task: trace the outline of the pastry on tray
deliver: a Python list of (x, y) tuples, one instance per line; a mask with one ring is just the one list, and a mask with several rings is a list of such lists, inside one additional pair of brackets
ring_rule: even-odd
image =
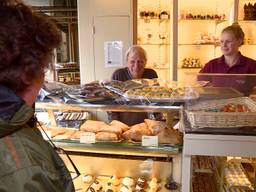
[(122, 184), (128, 187), (132, 187), (135, 183), (133, 178), (128, 177), (124, 177), (122, 180)]
[(122, 133), (122, 129), (121, 128), (116, 126), (104, 125), (105, 126), (101, 126), (99, 131), (102, 132), (107, 132), (114, 133), (120, 135)]
[(70, 139), (79, 140), (82, 133), (84, 133), (84, 131), (77, 131), (73, 133), (70, 137)]
[(162, 121), (158, 121), (149, 119), (144, 119), (144, 120), (148, 127), (148, 129), (150, 129), (153, 135), (155, 135), (162, 131), (163, 129), (167, 127), (167, 124), (166, 123)]
[(145, 123), (139, 123), (141, 124), (137, 124), (132, 126), (131, 127), (128, 131), (124, 132), (122, 136), (127, 140), (137, 141), (141, 141), (142, 140), (142, 136), (145, 135), (152, 135), (151, 131), (147, 128), (147, 124)]
[(88, 120), (83, 124), (81, 125), (80, 130), (82, 131), (93, 132), (95, 133), (100, 131), (101, 127), (106, 126), (104, 125), (108, 125), (105, 122), (101, 121), (92, 120)]
[(124, 132), (130, 129), (130, 127), (124, 123), (121, 122), (117, 120), (112, 120), (110, 124), (112, 126), (116, 126), (121, 128), (123, 132)]
[(118, 141), (119, 139), (117, 135), (117, 134), (109, 132), (98, 132), (95, 136), (96, 141)]
[[(77, 131), (73, 129), (67, 129), (69, 128), (63, 130), (65, 130), (63, 133), (61, 130), (61, 134), (58, 134), (54, 136), (52, 134), (52, 138), (56, 140), (69, 139), (70, 139), (72, 135)], [(60, 129), (62, 129), (61, 127)]]

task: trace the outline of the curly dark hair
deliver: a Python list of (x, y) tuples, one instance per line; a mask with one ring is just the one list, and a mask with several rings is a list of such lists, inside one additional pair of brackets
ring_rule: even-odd
[[(54, 48), (58, 47), (61, 41), (61, 37), (60, 32), (54, 23), (48, 18), (33, 12), (30, 7), (29, 7), (19, 0), (1, 0), (0, 3), (0, 72), (0, 85), (2, 85), (10, 88), (16, 92), (22, 92), (36, 79), (43, 73), (45, 68), (49, 65), (47, 61), (50, 61)], [(26, 77), (26, 81), (20, 77), (22, 73)]]

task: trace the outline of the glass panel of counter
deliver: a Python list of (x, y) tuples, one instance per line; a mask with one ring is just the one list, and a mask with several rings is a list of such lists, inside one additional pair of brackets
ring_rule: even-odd
[(235, 74), (211, 73), (198, 73), (197, 78), (197, 80), (201, 81), (205, 81), (210, 82), (205, 86), (208, 87), (218, 87), (231, 88), (241, 93), (241, 95), (248, 96), (252, 94), (256, 94), (256, 74)]

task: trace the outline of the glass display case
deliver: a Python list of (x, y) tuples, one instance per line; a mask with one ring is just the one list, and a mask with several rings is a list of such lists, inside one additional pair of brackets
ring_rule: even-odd
[[(109, 182), (113, 182), (114, 177), (116, 184), (110, 189), (114, 190), (123, 191), (122, 186), (124, 186), (127, 179), (132, 179), (130, 189), (134, 190), (139, 187), (138, 184), (138, 179), (143, 180), (146, 182), (143, 188), (145, 190), (169, 191), (168, 190), (172, 189), (172, 191), (180, 191), (181, 171), (181, 145), (173, 145), (165, 144), (149, 145), (138, 142), (129, 142), (125, 141), (111, 142), (88, 142), (88, 135), (78, 140), (65, 139), (59, 140), (53, 140), (56, 145), (65, 149), (81, 173), (81, 176), (74, 181), (77, 190), (86, 191), (90, 191), (90, 187), (94, 187), (96, 180), (100, 183), (102, 190), (107, 190)], [(37, 102), (35, 107), (37, 111), (46, 110), (48, 115), (46, 117), (52, 126), (58, 126), (58, 121), (56, 114), (57, 111), (74, 112), (107, 111), (124, 112), (161, 112), (166, 114), (167, 123), (172, 124), (172, 112), (180, 112), (181, 106), (179, 105), (174, 105), (164, 104), (160, 106), (142, 105), (124, 105), (94, 104), (86, 103), (78, 104), (48, 103)], [(73, 171), (72, 166), (66, 158), (62, 156), (71, 173)]]

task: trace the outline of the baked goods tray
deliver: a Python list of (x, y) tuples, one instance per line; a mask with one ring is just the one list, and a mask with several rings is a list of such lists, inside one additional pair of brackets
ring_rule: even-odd
[[(225, 99), (213, 100), (203, 101), (191, 106), (185, 110), (188, 119), (191, 125), (192, 129), (207, 128), (227, 128), (248, 127), (252, 127), (256, 126), (256, 103), (248, 97), (238, 97), (240, 98)], [(212, 112), (207, 110), (215, 108), (220, 108), (230, 103), (243, 105), (247, 106), (250, 112)]]
[[(54, 139), (53, 137), (52, 141), (57, 142), (65, 143), (70, 144), (88, 145), (101, 146), (107, 146), (124, 147), (145, 147), (143, 146), (142, 146), (141, 142), (133, 142), (124, 140), (114, 141), (97, 141), (94, 143), (84, 144), (86, 143), (80, 143), (79, 139)], [(164, 147), (177, 148), (182, 148), (182, 144), (158, 144), (158, 146), (152, 146), (152, 148), (156, 148), (160, 147), (160, 148)]]
[(140, 89), (132, 89), (125, 92), (123, 96), (126, 100), (130, 100), (135, 101), (133, 100), (140, 101), (159, 102), (184, 102), (198, 99), (199, 98), (199, 94), (196, 90), (191, 87), (187, 87), (173, 88), (154, 86), (149, 86), (151, 87), (147, 87)]
[(155, 178), (150, 179), (146, 179), (127, 177), (120, 177), (104, 175), (100, 175), (96, 177), (94, 177), (94, 178), (90, 183), (89, 187), (85, 190), (86, 192), (105, 191), (118, 191), (122, 192), (137, 191), (152, 191), (150, 190), (159, 191), (166, 191), (165, 185), (166, 181), (159, 181)]
[(113, 97), (108, 96), (110, 97), (87, 97), (82, 95), (78, 95), (67, 93), (68, 96), (73, 99), (77, 100), (77, 101), (82, 103), (85, 102), (90, 102), (88, 103), (92, 102), (103, 101), (113, 99), (115, 98)]
[(186, 102), (194, 100), (196, 100), (200, 97), (185, 97), (185, 96), (169, 98), (151, 98), (140, 96), (135, 97), (131, 97), (124, 95), (125, 99), (129, 101), (147, 101), (155, 103), (162, 103), (160, 102), (164, 103), (181, 102)]

